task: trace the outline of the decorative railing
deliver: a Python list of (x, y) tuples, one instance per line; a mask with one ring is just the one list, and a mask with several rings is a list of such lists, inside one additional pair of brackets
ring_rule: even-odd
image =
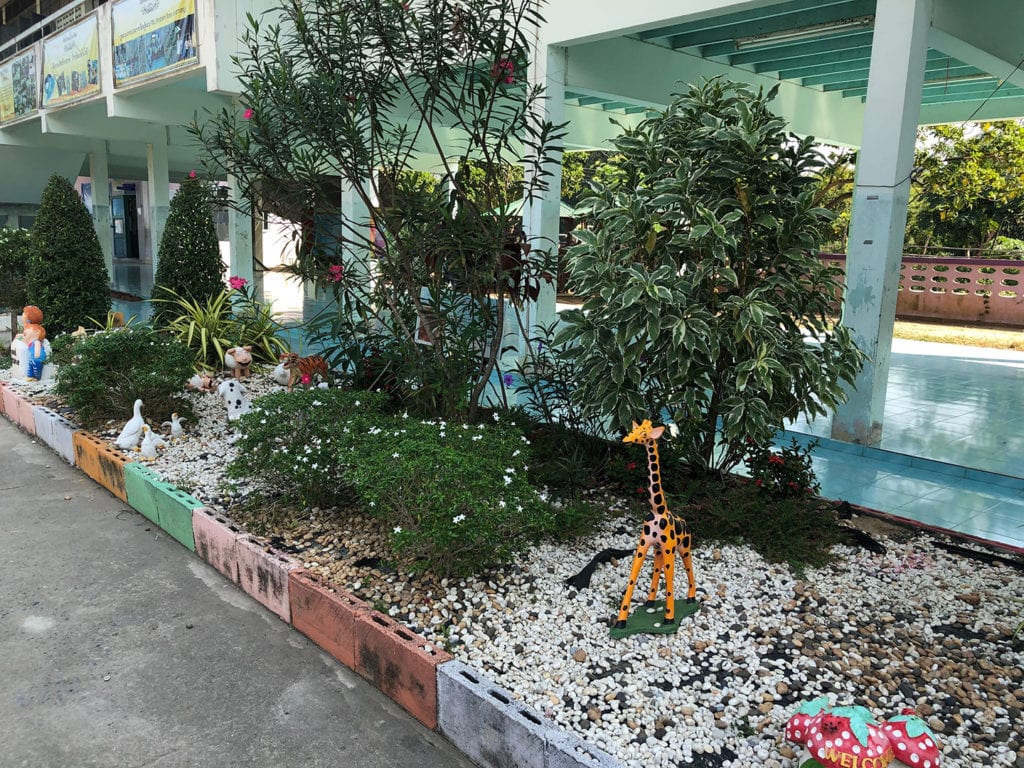
[[(1016, 326), (1024, 326), (1024, 287), (1021, 283), (1024, 262), (999, 259), (976, 259), (933, 257), (918, 257), (905, 255), (902, 260), (896, 313), (898, 317), (976, 322)], [(821, 259), (845, 270), (846, 254), (821, 254)]]

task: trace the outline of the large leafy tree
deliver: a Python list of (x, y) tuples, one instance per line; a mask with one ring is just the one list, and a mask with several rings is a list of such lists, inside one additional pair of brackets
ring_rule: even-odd
[(911, 203), (908, 240), (921, 246), (963, 248), (969, 251), (988, 248), (999, 235), (1020, 237), (1024, 210), (1024, 125), (1014, 121), (937, 126), (919, 130), (916, 163), (918, 170)]
[[(338, 361), (358, 369), (368, 354), (389, 383), (425, 410), (452, 415), (474, 412), (503, 349), (507, 305), (515, 309), (536, 290), (547, 265), (517, 239), (521, 211), (507, 205), (507, 180), (492, 172), (465, 184), (458, 171), (469, 164), (487, 170), (527, 164), (521, 197), (532, 198), (545, 187), (547, 153), (561, 131), (540, 117), (541, 88), (527, 84), (528, 51), (540, 19), (537, 0), (295, 0), (280, 8), (280, 20), (268, 26), (251, 17), (239, 63), (243, 111), (222, 113), (191, 129), (207, 150), (212, 173), (230, 172), (267, 207), (277, 210), (314, 210), (315, 234), (297, 256), (296, 273), (327, 286), (338, 300), (326, 334)], [(363, 202), (375, 224), (376, 243), (366, 218), (339, 211), (339, 196), (318, 194), (325, 177), (342, 178)], [(407, 171), (428, 168), (442, 179), (438, 185), (418, 183)]]
[(110, 308), (109, 280), (100, 243), (88, 211), (69, 180), (55, 173), (44, 188), (31, 236), (32, 254), (29, 263), (27, 286), (28, 301), (43, 310), (47, 332), (51, 336), (74, 329), (92, 319), (104, 320)]
[[(171, 200), (167, 220), (158, 250), (158, 262), (152, 294), (153, 298), (173, 301), (176, 297), (205, 303), (224, 289), (223, 268), (214, 220), (209, 187), (195, 178), (187, 178)], [(170, 311), (167, 304), (157, 304), (156, 317), (166, 317)]]
[(570, 285), (586, 301), (581, 309), (562, 314), (567, 326), (558, 339), (577, 360), (580, 377), (575, 395), (621, 428), (634, 420), (671, 418), (680, 430), (678, 447), (693, 466), (710, 470), (730, 468), (743, 457), (748, 439), (765, 444), (790, 416), (822, 413), (844, 398), (843, 382), (852, 383), (863, 359), (844, 326), (834, 324), (828, 313), (839, 288), (837, 272), (815, 257), (830, 215), (815, 205), (815, 175), (824, 163), (810, 141), (785, 132), (785, 123), (768, 109), (775, 90), (767, 94), (716, 79), (676, 96), (666, 110), (616, 138), (615, 173), (602, 174), (608, 183), (596, 182), (596, 194), (584, 202), (592, 230), (579, 233), (582, 243), (569, 251)]

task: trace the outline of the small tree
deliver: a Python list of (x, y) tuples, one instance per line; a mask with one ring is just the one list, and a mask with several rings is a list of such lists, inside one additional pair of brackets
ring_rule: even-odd
[(44, 313), (47, 332), (50, 337), (86, 324), (89, 318), (103, 320), (110, 308), (109, 280), (100, 243), (88, 211), (69, 181), (58, 174), (53, 174), (44, 189), (32, 231), (32, 254), (29, 264), (27, 290), (29, 302), (38, 306)]
[[(243, 38), (246, 49), (239, 59), (242, 109), (223, 112), (191, 130), (208, 151), (210, 168), (232, 173), (244, 189), (270, 210), (307, 210), (315, 233), (296, 256), (296, 273), (333, 291), (337, 310), (319, 339), (357, 369), (368, 359), (415, 405), (435, 414), (473, 416), (504, 348), (506, 306), (518, 309), (550, 271), (536, 246), (527, 256), (520, 237), (522, 206), (508, 206), (509, 181), (501, 169), (528, 162), (526, 177), (513, 198), (534, 198), (544, 188), (549, 152), (562, 133), (541, 115), (542, 88), (527, 83), (528, 54), (540, 20), (538, 0), (445, 0), (409, 3), (398, 0), (296, 0), (283, 6), (279, 20), (266, 24), (252, 17)], [(369, 211), (369, 217), (345, 215), (337, 195), (318, 194), (329, 178), (343, 178)], [(442, 180), (438, 185), (418, 183), (406, 172), (429, 166)], [(459, 175), (472, 162), (484, 175)]]
[[(168, 217), (158, 250), (158, 264), (152, 294), (153, 299), (173, 299), (175, 296), (204, 303), (224, 291), (223, 268), (214, 221), (209, 186), (193, 178), (187, 178), (170, 201)], [(154, 313), (158, 321), (169, 313), (168, 304), (158, 304)]]
[(27, 302), (26, 286), (28, 269), (31, 252), (31, 238), (29, 230), (19, 229), (0, 229), (0, 308), (15, 309), (20, 310)]
[(568, 342), (581, 374), (575, 395), (621, 427), (641, 418), (663, 419), (666, 411), (680, 429), (679, 449), (693, 466), (706, 469), (727, 469), (742, 460), (749, 438), (763, 445), (791, 416), (819, 414), (843, 400), (842, 382), (853, 382), (863, 358), (844, 327), (832, 325), (828, 312), (838, 287), (837, 272), (814, 257), (830, 215), (814, 206), (815, 174), (823, 163), (810, 141), (784, 132), (785, 122), (768, 111), (771, 93), (754, 92), (742, 85), (715, 80), (676, 96), (666, 111), (615, 139), (617, 173), (604, 175), (611, 183), (595, 183), (596, 195), (586, 200), (592, 231), (579, 233), (582, 243), (569, 251), (570, 285), (586, 299), (582, 309), (562, 314), (568, 325), (557, 341)]

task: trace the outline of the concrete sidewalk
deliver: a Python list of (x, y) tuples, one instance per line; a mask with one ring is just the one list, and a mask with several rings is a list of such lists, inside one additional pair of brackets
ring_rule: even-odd
[(423, 727), (382, 694), (225, 580), (220, 574), (45, 447), (0, 418), (0, 720), (5, 726), (1, 765), (37, 768), (140, 768), (266, 766), (460, 766), (473, 765), (439, 735)]

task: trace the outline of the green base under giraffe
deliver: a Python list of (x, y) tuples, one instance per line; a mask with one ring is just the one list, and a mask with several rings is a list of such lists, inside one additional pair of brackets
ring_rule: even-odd
[(676, 619), (672, 624), (664, 624), (663, 620), (665, 608), (665, 600), (657, 600), (651, 608), (639, 607), (628, 617), (625, 628), (610, 627), (610, 635), (614, 640), (637, 634), (674, 634), (678, 631), (681, 620), (693, 615), (699, 610), (700, 602), (696, 601), (690, 603), (683, 600), (677, 600), (675, 606)]

